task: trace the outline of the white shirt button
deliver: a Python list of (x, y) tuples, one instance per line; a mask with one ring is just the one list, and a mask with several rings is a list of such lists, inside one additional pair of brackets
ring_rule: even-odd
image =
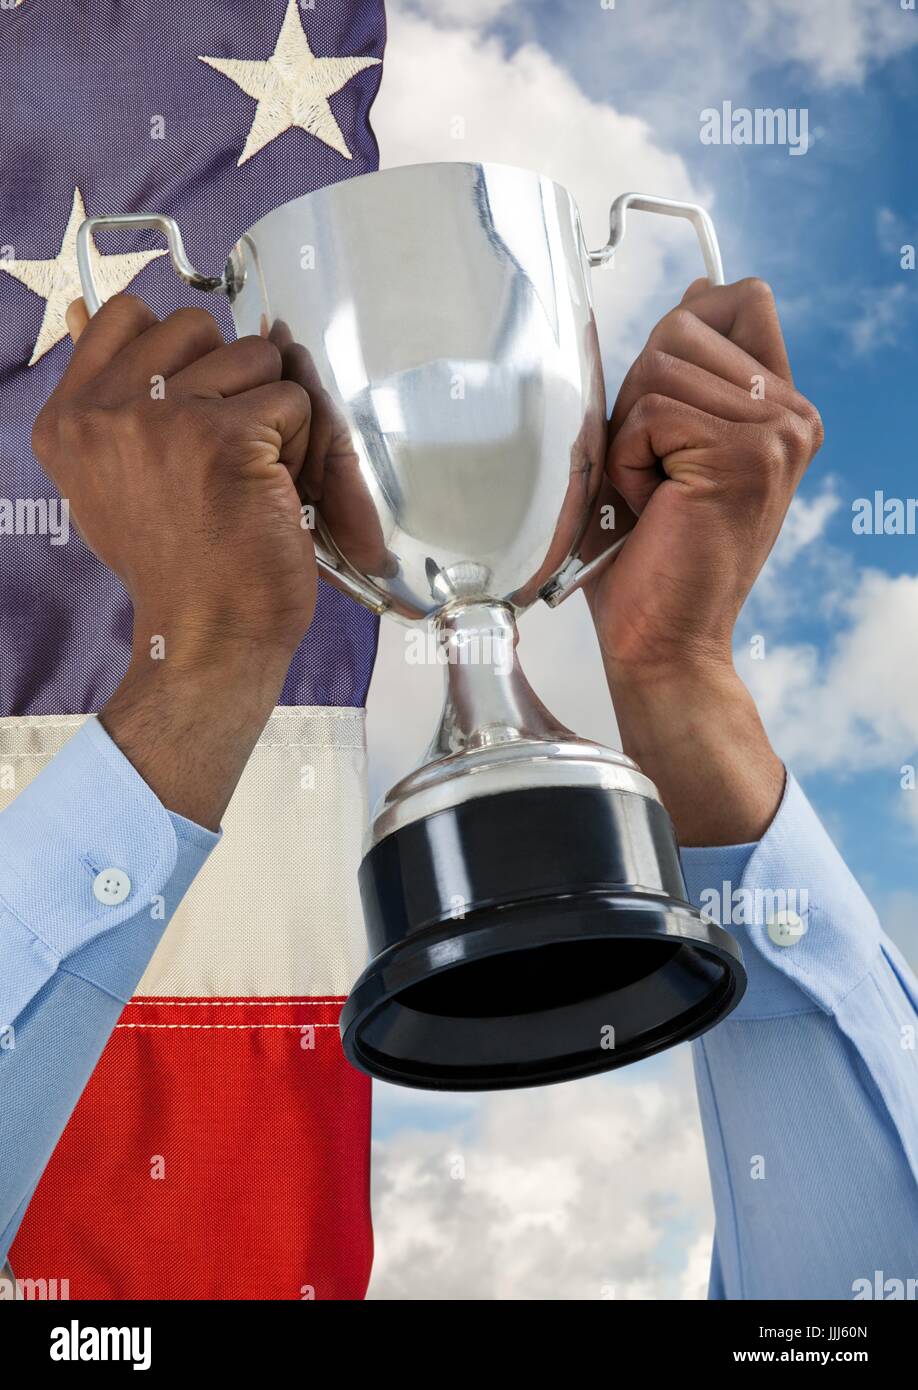
[(115, 906), (125, 901), (131, 892), (131, 880), (125, 872), (117, 868), (110, 867), (102, 870), (95, 878), (92, 886), (94, 895), (98, 901), (108, 906)]
[(773, 943), (780, 947), (788, 947), (796, 945), (802, 938), (807, 929), (806, 922), (794, 911), (782, 911), (775, 914), (770, 919), (767, 926), (768, 936)]

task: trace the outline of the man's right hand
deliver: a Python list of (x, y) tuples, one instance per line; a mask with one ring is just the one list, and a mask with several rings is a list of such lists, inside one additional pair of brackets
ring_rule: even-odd
[(204, 310), (182, 309), (160, 322), (138, 298), (122, 294), (108, 301), (81, 333), (66, 373), (36, 420), (32, 442), (37, 457), (68, 503), (85, 542), (119, 576), (134, 604), (136, 637), (163, 636), (167, 660), (210, 661), (230, 642), (288, 660), (309, 626), (315, 601), (316, 569), (310, 533), (302, 527), (296, 479), (302, 467), (309, 435), (310, 399), (301, 384), (283, 379), (281, 353), (267, 338), (251, 337), (226, 345), (214, 318)]
[(297, 486), (309, 440), (310, 398), (301, 384), (283, 379), (281, 353), (268, 339), (253, 336), (225, 345), (215, 320), (203, 310), (182, 309), (161, 322), (137, 297), (119, 294), (88, 322), (81, 304), (68, 317), (77, 344), (66, 373), (36, 421), (32, 442), (37, 457), (58, 488), (88, 546), (119, 576), (134, 604), (134, 648), (129, 674), (101, 716), (106, 729), (169, 808), (208, 825), (216, 824), (283, 684), (289, 663), (313, 616), (317, 582), (312, 536), (303, 526)]

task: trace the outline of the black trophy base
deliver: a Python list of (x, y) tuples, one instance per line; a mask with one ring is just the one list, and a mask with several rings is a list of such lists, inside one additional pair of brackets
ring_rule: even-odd
[(446, 1090), (490, 1090), (561, 1082), (620, 1067), (703, 1033), (733, 1010), (747, 982), (739, 949), (729, 934), (688, 906), (671, 823), (660, 803), (636, 794), (592, 786), (510, 791), (470, 800), (398, 829), (371, 849), (360, 868), (360, 885), (373, 960), (357, 982), (340, 1016), (344, 1052), (353, 1065), (375, 1077), (410, 1086)]

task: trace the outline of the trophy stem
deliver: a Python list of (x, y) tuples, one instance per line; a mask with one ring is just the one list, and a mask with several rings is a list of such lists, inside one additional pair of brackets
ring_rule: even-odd
[(570, 740), (575, 737), (541, 702), (524, 675), (516, 653), (518, 631), (512, 611), (508, 605), (482, 602), (441, 611), (435, 622), (440, 658), (444, 663), (446, 695), (442, 720), (423, 761), (430, 762), (447, 755), (526, 740)]

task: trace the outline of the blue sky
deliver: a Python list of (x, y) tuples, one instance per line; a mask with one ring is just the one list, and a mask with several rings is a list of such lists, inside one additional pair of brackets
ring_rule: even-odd
[[(891, 497), (916, 497), (918, 272), (900, 269), (900, 245), (918, 243), (914, 139), (918, 124), (918, 13), (886, 0), (618, 0), (611, 11), (595, 0), (404, 0), (389, 6), (389, 49), (373, 120), (384, 166), (431, 159), (493, 159), (537, 169), (566, 184), (579, 202), (590, 243), (602, 241), (608, 202), (627, 188), (705, 201), (718, 226), (728, 279), (759, 274), (775, 288), (798, 385), (821, 410), (828, 435), (737, 631), (737, 657), (777, 747), (800, 779), (890, 931), (918, 965), (918, 793), (900, 790), (901, 765), (918, 761), (918, 536), (855, 536), (851, 526), (851, 502), (880, 488)], [(702, 1297), (705, 1289), (712, 1221), (704, 1156), (685, 1047), (613, 1076), (524, 1094), (451, 1098), (377, 1088), (374, 1199), (379, 1257), (372, 1292), (375, 1297), (606, 1297)], [(614, 274), (595, 278), (596, 308), (610, 393), (656, 321), (700, 271), (697, 251), (681, 225), (632, 222)], [(611, 716), (585, 613), (574, 603), (553, 615), (534, 610), (521, 623), (521, 653), (532, 682), (554, 711), (579, 732), (610, 738)], [(368, 721), (375, 793), (420, 756), (440, 702), (436, 683), (408, 685), (398, 642), (384, 626)], [(812, 145), (802, 157), (777, 147), (705, 146), (699, 140), (700, 112), (728, 100), (736, 106), (807, 108)], [(466, 1182), (450, 1181), (450, 1163), (459, 1154), (468, 1166)], [(749, 637), (765, 636), (765, 660), (750, 660)]]

